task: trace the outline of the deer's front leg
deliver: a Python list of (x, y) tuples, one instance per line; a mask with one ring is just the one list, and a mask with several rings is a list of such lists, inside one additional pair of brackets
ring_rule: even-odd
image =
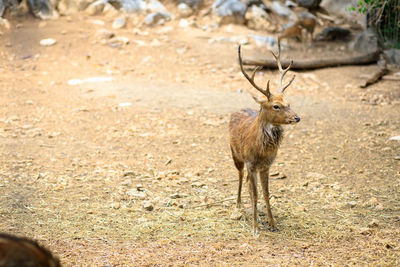
[(251, 201), (253, 213), (253, 233), (258, 236), (258, 217), (257, 202), (258, 198), (257, 189), (257, 172), (248, 168), (248, 182), (249, 190)]
[(260, 172), (260, 177), (263, 193), (264, 198), (266, 203), (267, 214), (268, 222), (271, 227), (276, 228), (276, 224), (273, 218), (270, 205), (269, 186), (269, 168)]

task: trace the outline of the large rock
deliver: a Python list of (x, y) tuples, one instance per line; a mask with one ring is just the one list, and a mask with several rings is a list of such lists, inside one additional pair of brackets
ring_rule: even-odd
[(195, 10), (197, 10), (201, 4), (202, 2), (202, 0), (179, 0), (178, 3), (181, 4), (185, 4), (191, 8)]
[(248, 9), (246, 13), (245, 17), (247, 21), (247, 26), (252, 29), (256, 30), (260, 30), (275, 31), (276, 27), (270, 22), (270, 19), (268, 13), (263, 9), (258, 6), (254, 5), (251, 5)]
[(273, 12), (279, 16), (285, 19), (288, 19), (292, 21), (295, 21), (297, 18), (296, 14), (289, 8), (282, 3), (278, 1), (274, 1), (266, 6)]
[(48, 0), (27, 0), (27, 4), (29, 9), (33, 15), (39, 18), (44, 19), (57, 19), (59, 15), (57, 11), (56, 11)]
[(95, 0), (73, 0), (75, 1), (69, 0), (60, 0), (59, 2), (58, 0), (57, 8), (60, 14), (63, 15), (70, 15), (86, 9), (91, 3), (95, 2)]
[(239, 0), (218, 0), (213, 4), (212, 9), (214, 14), (218, 15), (221, 19), (219, 25), (225, 24), (234, 23), (240, 24), (244, 24), (245, 20), (245, 15), (247, 7), (244, 3)]
[(380, 49), (379, 45), (378, 38), (375, 33), (371, 30), (365, 30), (355, 38), (354, 42), (350, 44), (350, 49), (356, 52), (363, 53), (371, 53), (376, 51)]
[(400, 66), (400, 49), (388, 49), (390, 50), (385, 50), (384, 53), (386, 61), (389, 64), (393, 64), (398, 66), (399, 68)]
[(347, 0), (322, 0), (320, 6), (324, 9), (330, 14), (352, 20), (352, 21), (356, 22), (362, 26), (365, 27), (366, 21), (366, 15), (358, 12), (352, 12), (348, 10), (349, 5), (350, 6), (355, 6), (354, 2), (358, 2), (357, 1)]
[(151, 26), (158, 24), (162, 24), (162, 22), (170, 20), (172, 16), (171, 15), (170, 13), (162, 12), (155, 12), (147, 15), (144, 22), (146, 25)]
[(297, 2), (299, 6), (304, 7), (310, 9), (315, 8), (319, 6), (321, 2), (321, 0), (298, 0), (295, 2)]
[(315, 39), (318, 41), (349, 41), (351, 37), (351, 32), (348, 30), (340, 27), (336, 27), (328, 26), (323, 29), (320, 33), (318, 33)]

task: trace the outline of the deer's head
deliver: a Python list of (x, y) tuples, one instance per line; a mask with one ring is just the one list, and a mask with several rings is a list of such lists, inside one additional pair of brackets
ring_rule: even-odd
[(250, 78), (244, 70), (242, 62), (241, 53), (241, 47), (239, 44), (238, 52), (239, 62), (241, 70), (243, 74), (253, 87), (259, 91), (261, 95), (249, 90), (254, 100), (260, 105), (261, 109), (260, 114), (270, 123), (276, 125), (298, 123), (300, 119), (295, 112), (291, 110), (290, 105), (291, 104), (284, 99), (284, 93), (285, 91), (293, 81), (295, 77), (295, 74), (287, 84), (283, 86), (283, 78), (290, 68), (293, 62), (292, 61), (286, 69), (282, 68), (280, 57), (280, 39), (278, 39), (278, 55), (271, 51), (272, 54), (276, 60), (279, 69), (279, 73), (278, 88), (279, 93), (273, 95), (270, 91), (269, 84), (269, 80), (265, 90), (255, 84), (254, 79), (256, 72), (262, 67), (257, 67), (252, 74)]

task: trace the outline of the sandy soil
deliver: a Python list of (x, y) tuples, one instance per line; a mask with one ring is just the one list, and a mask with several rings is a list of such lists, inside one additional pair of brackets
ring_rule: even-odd
[[(246, 36), (253, 32), (242, 26), (227, 26), (207, 31), (195, 27), (181, 28), (175, 20), (163, 26), (135, 29), (135, 22), (130, 21), (126, 29), (111, 30), (112, 18), (78, 16), (43, 22), (25, 16), (12, 21), (14, 28), (0, 35), (0, 231), (35, 238), (52, 250), (66, 266), (187, 265), (347, 265), (394, 266), (400, 263), (400, 147), (398, 141), (389, 141), (390, 137), (400, 135), (400, 86), (398, 82), (384, 80), (366, 89), (358, 88), (361, 74), (373, 72), (376, 66), (330, 68), (312, 71), (296, 72), (297, 78), (287, 92), (287, 98), (302, 120), (298, 125), (285, 127), (285, 137), (277, 159), (272, 168), (273, 177), (270, 185), (272, 207), (279, 231), (274, 233), (263, 224), (260, 236), (253, 236), (248, 193), (245, 185), (243, 217), (238, 220), (230, 219), (234, 211), (237, 186), (237, 174), (230, 156), (227, 126), (230, 113), (245, 107), (258, 108), (246, 90), (250, 86), (241, 74), (237, 62), (237, 43), (221, 41), (220, 37)], [(304, 51), (284, 48), (283, 52), (295, 58), (324, 57), (333, 51), (321, 45)], [(103, 43), (97, 34), (100, 28), (109, 29), (117, 35), (129, 38), (130, 44), (114, 47)], [(256, 76), (261, 85), (271, 78), (272, 88), (276, 88), (277, 71), (267, 70)], [(266, 51), (251, 45), (244, 47), (244, 55), (265, 55)], [(45, 38), (54, 38), (58, 43), (49, 47), (40, 46), (39, 41)], [(111, 77), (112, 81), (94, 82), (86, 79), (93, 77)], [(104, 26), (94, 24), (92, 20), (103, 20)], [(80, 84), (71, 84), (71, 79), (80, 79)]]

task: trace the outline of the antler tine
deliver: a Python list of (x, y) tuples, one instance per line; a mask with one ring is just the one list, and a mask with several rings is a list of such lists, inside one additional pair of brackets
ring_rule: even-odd
[(278, 67), (280, 75), (279, 76), (278, 85), (278, 89), (283, 93), (288, 86), (292, 83), (295, 77), (295, 74), (286, 86), (282, 86), (283, 80), (284, 77), (291, 67), (293, 63), (293, 59), (290, 63), (287, 68), (283, 69), (282, 66), (280, 57), (281, 53), (280, 41), (280, 37), (278, 37), (278, 52), (277, 56), (272, 50), (271, 52), (277, 62)]
[(251, 79), (245, 71), (243, 67), (242, 59), (241, 54), (241, 45), (239, 45), (238, 49), (238, 53), (239, 63), (241, 71), (245, 77), (255, 89), (256, 89), (268, 98), (270, 97), (269, 87), (268, 85), (267, 90), (263, 90), (261, 87), (257, 86), (255, 82), (254, 81), (255, 75), (258, 70), (262, 68), (262, 66), (259, 66), (252, 72)]

